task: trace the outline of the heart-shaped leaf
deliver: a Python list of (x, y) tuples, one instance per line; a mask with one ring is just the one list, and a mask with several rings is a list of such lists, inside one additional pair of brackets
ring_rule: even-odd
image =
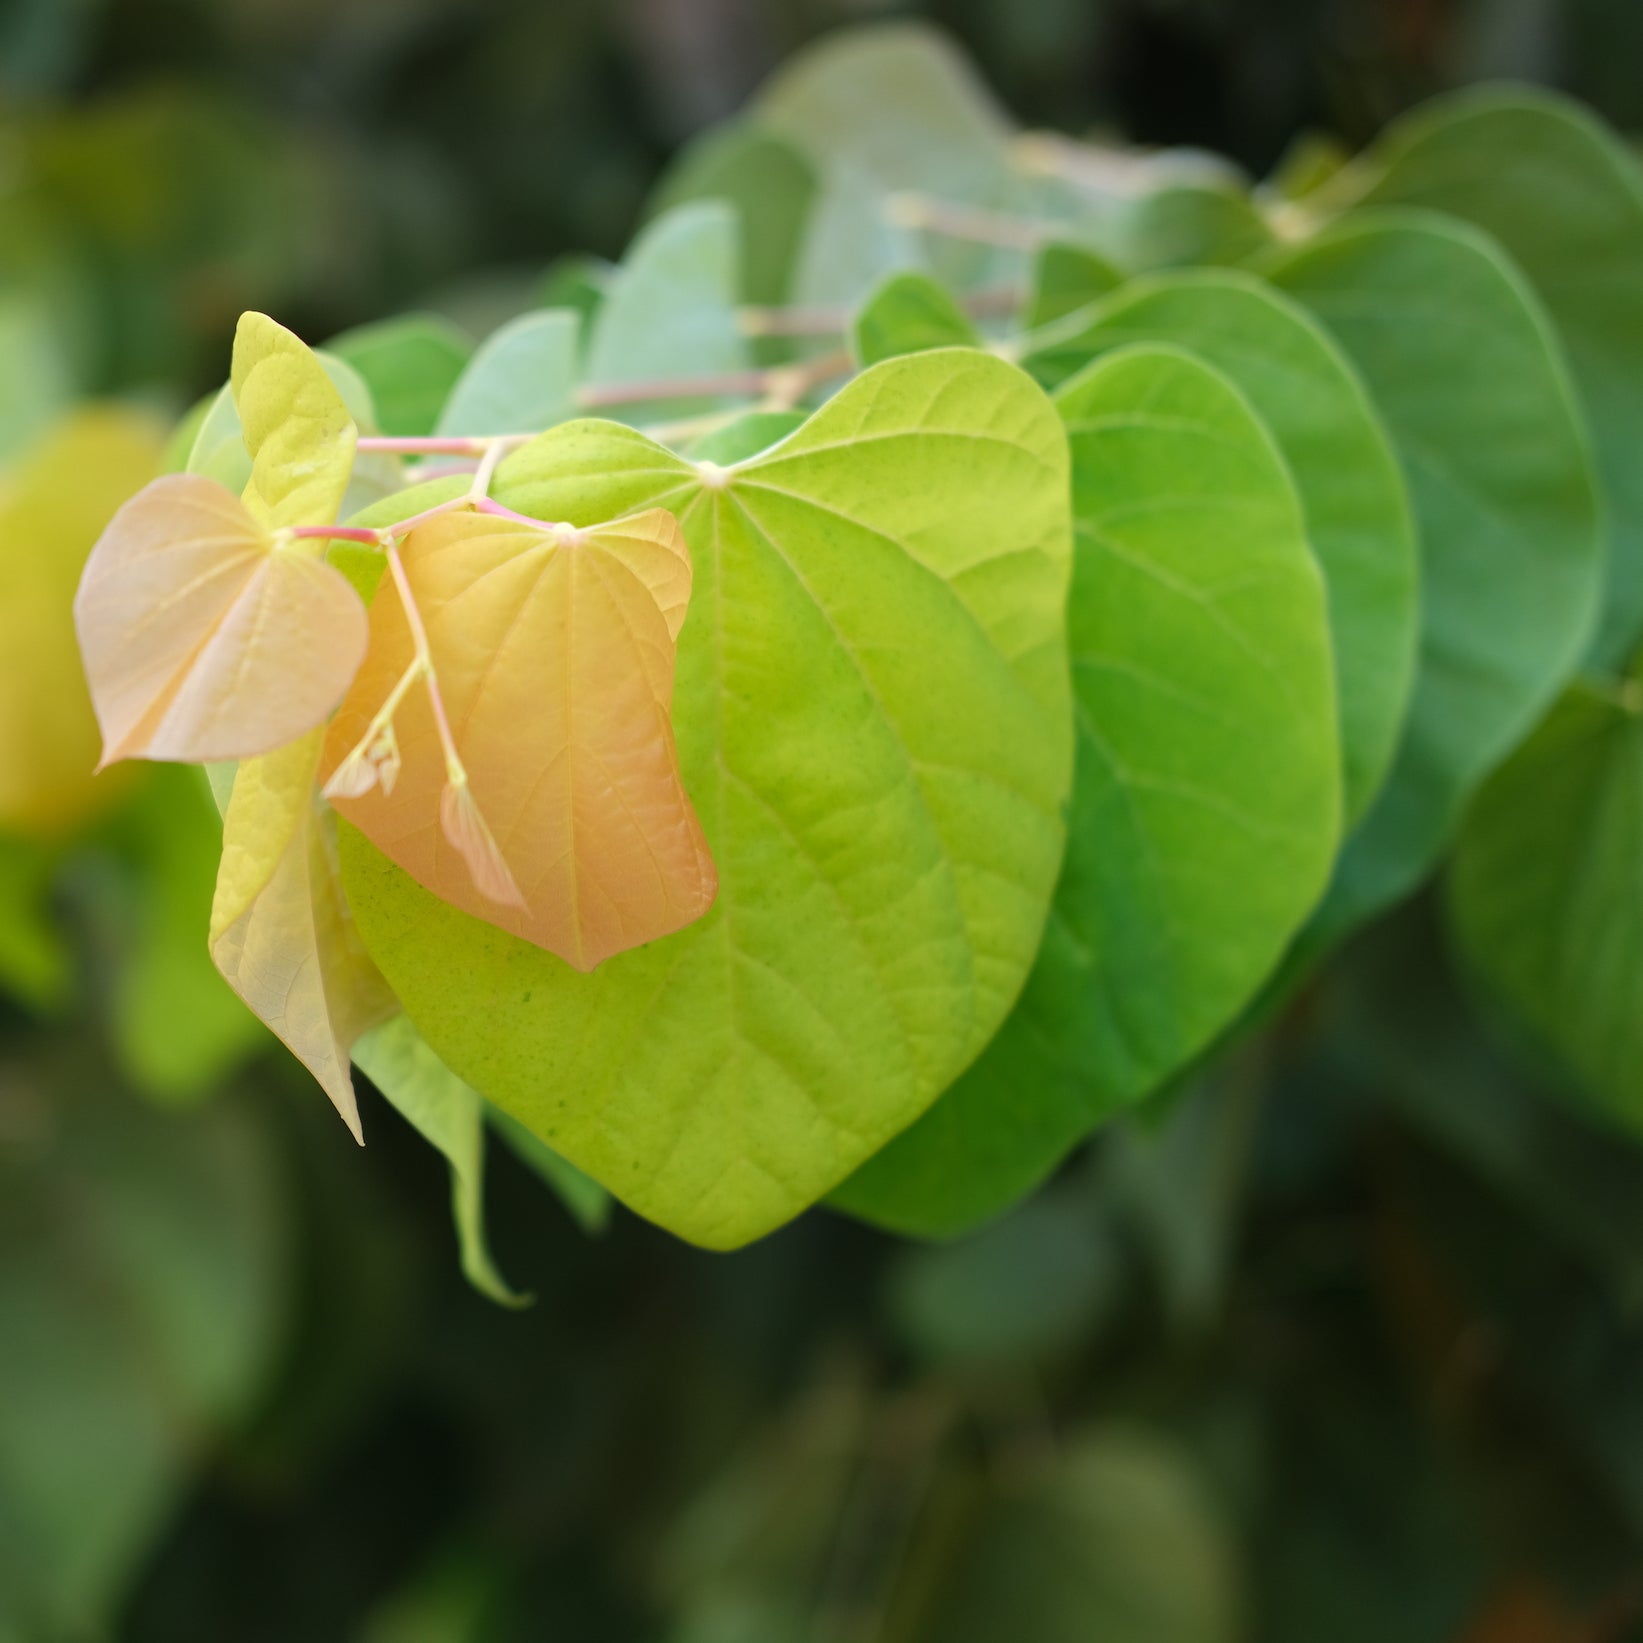
[(349, 829), (344, 835), (345, 873), (362, 932), (419, 1029), (449, 1067), (642, 1213), (697, 1242), (729, 1248), (795, 1215), (919, 1114), (978, 1052), (1010, 1008), (1037, 948), (1062, 849), (1072, 744), (1063, 616), (1069, 556), (1065, 435), (1050, 403), (1023, 373), (985, 354), (950, 349), (888, 362), (865, 373), (776, 448), (732, 469), (695, 465), (612, 423), (568, 423), (514, 455), (498, 472), (498, 499), (528, 515), (587, 524), (662, 505), (677, 513), (690, 546), (696, 586), (681, 638), (674, 712), (683, 775), (719, 867), (720, 897), (708, 915), (675, 935), (614, 958), (590, 975), (438, 900)]
[(1400, 736), (1413, 680), (1418, 628), (1417, 552), (1408, 498), (1386, 431), (1351, 365), (1321, 327), (1298, 305), (1243, 273), (1204, 271), (1137, 280), (1100, 304), (1031, 339), (1024, 365), (1052, 388), (1100, 353), (1134, 342), (1178, 343), (1222, 372), (1246, 395), (1280, 447), (1302, 504), (1307, 537), (1327, 583), (1340, 713), (1346, 821), (1356, 822), (1384, 779)]
[(104, 743), (103, 764), (134, 757), (198, 762), (249, 757), (281, 746), (324, 720), (340, 700), (365, 653), (366, 617), (359, 599), (342, 574), (316, 557), (319, 543), (272, 536), (231, 492), (198, 475), (170, 475), (153, 482), (117, 512), (88, 560), (74, 608), (80, 646)]
[(994, 1214), (1036, 1183), (1099, 1121), (1145, 1094), (1205, 1046), (1265, 981), (1326, 884), (1340, 830), (1339, 762), (1325, 593), (1283, 458), (1247, 402), (1223, 376), (1175, 348), (1136, 346), (1099, 359), (1057, 395), (1071, 440), (1076, 558), (1068, 620), (1079, 740), (1068, 849), (1042, 949), (1020, 1002), (975, 1066), (917, 1123), (879, 1152), (834, 1197), (842, 1207), (889, 1226), (928, 1235), (954, 1232)]
[[(474, 513), (445, 514), (412, 532), (401, 549), (404, 575), (429, 647), (433, 688), (403, 687), (417, 657), (412, 628), (396, 583), (385, 580), (372, 605), (369, 658), (330, 728), (324, 769), (339, 812), (439, 897), (590, 970), (615, 953), (665, 936), (700, 917), (712, 903), (717, 877), (680, 777), (670, 721), (675, 642), (689, 600), (690, 562), (677, 522), (655, 509), (609, 526), (547, 529)], [(495, 885), (482, 889), (471, 863), (484, 842), (453, 839), (438, 820), (452, 780), (433, 691), (449, 722), (473, 806), (502, 861)], [(372, 780), (372, 751), (386, 735), (393, 737), (393, 773)]]
[(979, 340), (973, 325), (950, 293), (930, 276), (914, 270), (891, 275), (871, 293), (852, 324), (855, 353), (864, 366), (889, 358), (938, 347), (976, 345)]
[(383, 434), (399, 436), (423, 436), (431, 433), (442, 408), (473, 353), (471, 343), (456, 327), (436, 315), (412, 314), (355, 328), (333, 339), (326, 348), (355, 369), (369, 388)]

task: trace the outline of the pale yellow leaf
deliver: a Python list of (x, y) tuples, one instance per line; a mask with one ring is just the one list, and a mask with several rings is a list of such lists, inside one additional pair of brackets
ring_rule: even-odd
[(398, 1005), (359, 941), (337, 871), (334, 816), (319, 795), (315, 785), (324, 732), (316, 730), (277, 752), (240, 764), (224, 823), (224, 845), (211, 921), (211, 953), (220, 972), (248, 1006), (312, 1072), (358, 1140), (362, 1137), (350, 1070), (350, 1051), (358, 1037), (393, 1014)]
[(315, 354), (292, 333), (261, 313), (249, 312), (240, 317), (232, 354), (231, 389), (240, 419), (245, 446), (252, 459), (252, 475), (244, 493), (245, 504), (257, 521), (270, 528), (334, 523), (343, 502), (353, 468), (358, 431), (341, 396)]

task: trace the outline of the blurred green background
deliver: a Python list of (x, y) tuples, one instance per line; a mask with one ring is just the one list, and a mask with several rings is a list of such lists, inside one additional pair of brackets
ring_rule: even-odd
[[(735, 1257), (701, 1255), (622, 1213), (589, 1233), (503, 1148), (492, 1149), (488, 1218), (500, 1264), (537, 1304), (511, 1313), (476, 1296), (457, 1268), (444, 1162), (367, 1089), (360, 1153), (294, 1061), (271, 1051), (205, 963), (216, 820), (188, 773), (150, 770), (33, 815), (0, 815), (0, 1643), (271, 1643), (607, 1643), (1618, 1643), (1643, 1637), (1643, 1155), (1584, 1121), (1462, 992), (1424, 904), (1383, 925), (1328, 969), (1279, 1023), (1196, 1087), (1104, 1135), (1031, 1202), (982, 1236), (943, 1249), (901, 1245), (823, 1211)], [(561, 253), (619, 253), (661, 168), (683, 139), (733, 110), (785, 54), (826, 28), (900, 10), (831, 0), (4, 0), (0, 34), (0, 563), (30, 517), (39, 461), (98, 521), (93, 462), (152, 462), (164, 422), (222, 379), (234, 318), (257, 306), (313, 339), (415, 305), (479, 331), (519, 305)], [(951, 29), (1024, 121), (1223, 149), (1259, 175), (1308, 128), (1360, 143), (1397, 111), (1446, 86), (1503, 74), (1566, 86), (1628, 131), (1643, 124), (1643, 8), (1628, 0), (953, 0), (914, 9)], [(9, 582), (0, 614), (0, 725), (69, 688), (28, 602), (52, 591)], [(63, 421), (78, 401), (118, 396), (126, 409)]]

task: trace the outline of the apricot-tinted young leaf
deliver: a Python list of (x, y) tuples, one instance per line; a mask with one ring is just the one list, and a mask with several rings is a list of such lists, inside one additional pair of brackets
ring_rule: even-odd
[(489, 1251), (484, 1222), (485, 1104), (481, 1097), (446, 1068), (402, 1013), (370, 1031), (353, 1046), (353, 1061), (384, 1097), (449, 1161), (453, 1211), (464, 1274), (476, 1290), (504, 1306), (528, 1305), (531, 1297), (518, 1294), (504, 1281)]
[(1308, 210), (1390, 204), (1436, 209), (1469, 221), (1493, 236), (1521, 269), (1551, 314), (1580, 392), (1605, 493), (1609, 545), (1605, 610), (1595, 641), (1595, 658), (1611, 667), (1622, 664), (1643, 635), (1643, 373), (1643, 182), (1635, 153), (1591, 112), (1557, 93), (1528, 86), (1485, 87), (1433, 102), (1393, 125), (1362, 159), (1338, 172), (1323, 192), (1306, 200)]
[[(704, 201), (675, 208), (643, 228), (613, 278), (593, 324), (586, 379), (592, 386), (613, 386), (653, 380), (717, 375), (749, 369), (752, 357), (738, 320), (740, 264), (739, 235), (734, 208), (721, 201)], [(644, 418), (690, 415), (722, 402), (711, 397), (647, 403), (637, 411)]]
[(268, 528), (332, 523), (341, 509), (353, 466), (357, 429), (344, 401), (313, 352), (296, 337), (263, 314), (243, 314), (235, 335), (230, 385), (253, 469), (244, 493), (246, 506), (258, 523)]
[(1327, 940), (1410, 891), (1434, 865), (1470, 793), (1555, 698), (1587, 645), (1598, 610), (1604, 568), (1595, 476), (1573, 389), (1545, 312), (1521, 276), (1486, 235), (1435, 214), (1388, 211), (1356, 215), (1265, 265), (1273, 284), (1317, 315), (1368, 384), (1401, 461), (1416, 519), (1421, 563), (1421, 641), (1408, 723), (1387, 780), (1344, 853), (1310, 939)]
[(388, 1018), (398, 1006), (358, 939), (337, 869), (335, 821), (315, 788), (324, 732), (316, 730), (280, 750), (240, 764), (224, 823), (223, 854), (210, 924), (211, 956), (225, 978), (246, 1003), (312, 1072), (358, 1140), (362, 1138), (349, 1066), (351, 1047), (366, 1031)]
[(901, 355), (946, 346), (971, 346), (979, 340), (974, 326), (951, 294), (931, 276), (915, 270), (890, 275), (871, 293), (856, 316), (852, 330), (855, 353), (863, 366)]
[(612, 959), (590, 976), (441, 902), (346, 829), (344, 868), (363, 932), (420, 1030), (452, 1069), (643, 1214), (700, 1243), (739, 1245), (796, 1214), (924, 1109), (997, 1030), (1036, 952), (1064, 841), (1061, 813), (1072, 771), (1064, 624), (1069, 547), (1065, 434), (1048, 401), (1023, 373), (984, 353), (943, 349), (874, 366), (772, 450), (732, 469), (700, 470), (637, 433), (606, 423), (570, 423), (519, 451), (497, 474), (498, 499), (529, 515), (587, 524), (662, 505), (678, 514), (691, 549), (696, 587), (681, 638), (674, 716), (686, 786), (700, 811), (722, 883), (715, 908), (679, 934)]
[(1136, 346), (1101, 358), (1057, 395), (1071, 441), (1076, 562), (1068, 613), (1078, 737), (1069, 844), (1043, 945), (1018, 1006), (976, 1063), (919, 1122), (893, 1140), (834, 1195), (843, 1207), (888, 1226), (927, 1235), (953, 1233), (998, 1212), (1043, 1177), (1099, 1121), (1148, 1093), (1207, 1044), (1263, 984), (1326, 884), (1340, 830), (1339, 760), (1325, 591), (1305, 538), (1300, 507), (1278, 448), (1247, 402), (1223, 376), (1175, 348)]
[(214, 482), (194, 475), (170, 475), (153, 482), (117, 513), (90, 556), (74, 606), (80, 645), (104, 742), (103, 762), (139, 757), (197, 762), (248, 757), (280, 747), (322, 721), (337, 704), (365, 653), (365, 610), (342, 574), (316, 557), (319, 542), (281, 540), (261, 528), (237, 497)]
[(574, 415), (579, 365), (581, 318), (571, 309), (553, 309), (524, 314), (500, 328), (479, 347), (456, 382), (438, 418), (436, 431), (441, 435), (479, 435), (542, 431)]
[(443, 516), (412, 532), (400, 550), (467, 781), (452, 782), (428, 690), (414, 686), (393, 717), (398, 762), (392, 783), (354, 780), (346, 763), (355, 747), (370, 748), (375, 717), (414, 660), (412, 633), (396, 585), (384, 583), (372, 605), (370, 656), (330, 730), (324, 767), (340, 813), (439, 897), (589, 970), (613, 954), (666, 935), (700, 917), (711, 904), (717, 882), (701, 829), (681, 783), (670, 721), (675, 640), (689, 600), (690, 558), (672, 515), (656, 511), (584, 531), (548, 530), (468, 512)]
[(436, 315), (414, 314), (355, 328), (333, 339), (326, 348), (355, 369), (369, 387), (382, 433), (395, 436), (423, 436), (432, 432), (439, 414), (473, 352), (470, 341), (453, 325)]
[(73, 593), (96, 538), (116, 509), (154, 473), (160, 453), (156, 429), (130, 413), (106, 408), (77, 412), (0, 475), (0, 830), (47, 836), (65, 832), (119, 793), (122, 780), (111, 773), (92, 779), (100, 740), (74, 632)]
[(1030, 339), (1025, 366), (1050, 387), (1058, 384), (1097, 354), (1134, 342), (1178, 343), (1222, 372), (1243, 392), (1271, 431), (1290, 469), (1303, 507), (1307, 536), (1327, 582), (1341, 722), (1345, 815), (1349, 825), (1363, 813), (1385, 776), (1401, 733), (1412, 685), (1418, 632), (1417, 551), (1408, 496), (1386, 431), (1354, 370), (1328, 335), (1304, 309), (1244, 273), (1201, 271), (1144, 278)]

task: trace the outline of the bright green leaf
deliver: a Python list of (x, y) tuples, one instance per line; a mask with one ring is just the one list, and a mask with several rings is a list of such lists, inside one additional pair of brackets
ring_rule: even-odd
[(1346, 850), (1312, 938), (1322, 942), (1407, 893), (1430, 870), (1457, 822), (1466, 797), (1553, 700), (1585, 649), (1597, 611), (1603, 571), (1597, 494), (1578, 409), (1553, 334), (1532, 291), (1489, 239), (1465, 226), (1422, 213), (1385, 212), (1352, 218), (1267, 266), (1270, 279), (1320, 318), (1365, 378), (1402, 462), (1416, 519), (1421, 559), (1422, 634), (1410, 717), (1390, 776)]
[(932, 277), (914, 270), (890, 275), (875, 288), (856, 315), (853, 326), (854, 351), (863, 367), (896, 356), (947, 346), (974, 346), (979, 340), (974, 326), (952, 295)]
[(1005, 1207), (1040, 1180), (1101, 1119), (1140, 1099), (1200, 1051), (1264, 982), (1326, 883), (1338, 836), (1340, 807), (1335, 705), (1324, 593), (1283, 458), (1248, 403), (1224, 377), (1175, 348), (1133, 347), (1099, 359), (1057, 395), (1071, 437), (1076, 560), (1068, 619), (1079, 740), (1067, 855), (1042, 949), (1021, 1001), (976, 1065), (914, 1126), (878, 1154), (833, 1197), (843, 1208), (890, 1227), (932, 1235), (964, 1229)]
[(1175, 342), (1220, 370), (1246, 395), (1277, 441), (1300, 496), (1308, 539), (1327, 581), (1341, 722), (1345, 818), (1351, 824), (1363, 813), (1390, 766), (1408, 706), (1418, 638), (1417, 552), (1408, 498), (1385, 431), (1354, 370), (1325, 332), (1302, 308), (1245, 275), (1229, 271), (1160, 276), (1133, 282), (1101, 304), (1030, 339), (1025, 366), (1051, 387), (1099, 353), (1136, 341)]
[(701, 436), (684, 447), (685, 452), (695, 461), (712, 461), (722, 466), (730, 466), (759, 454), (801, 427), (806, 419), (805, 413), (796, 411), (755, 411), (740, 414), (727, 424)]
[(454, 1071), (643, 1214), (696, 1242), (727, 1248), (761, 1235), (803, 1209), (920, 1112), (994, 1034), (1033, 959), (1061, 854), (1072, 747), (1062, 619), (1068, 561), (1065, 437), (1049, 403), (1024, 374), (985, 354), (953, 349), (889, 361), (862, 376), (771, 452), (730, 470), (696, 468), (637, 434), (606, 423), (569, 423), (516, 453), (498, 473), (498, 498), (535, 517), (592, 522), (661, 504), (678, 513), (694, 559), (695, 591), (680, 643), (674, 710), (683, 773), (719, 865), (720, 899), (697, 925), (584, 973), (438, 901), (345, 829), (343, 866), (362, 933), (422, 1033)]
[(1035, 252), (1029, 283), (1029, 295), (1021, 323), (1029, 330), (1048, 324), (1103, 297), (1123, 284), (1123, 276), (1105, 259), (1082, 245), (1064, 241), (1049, 241)]

